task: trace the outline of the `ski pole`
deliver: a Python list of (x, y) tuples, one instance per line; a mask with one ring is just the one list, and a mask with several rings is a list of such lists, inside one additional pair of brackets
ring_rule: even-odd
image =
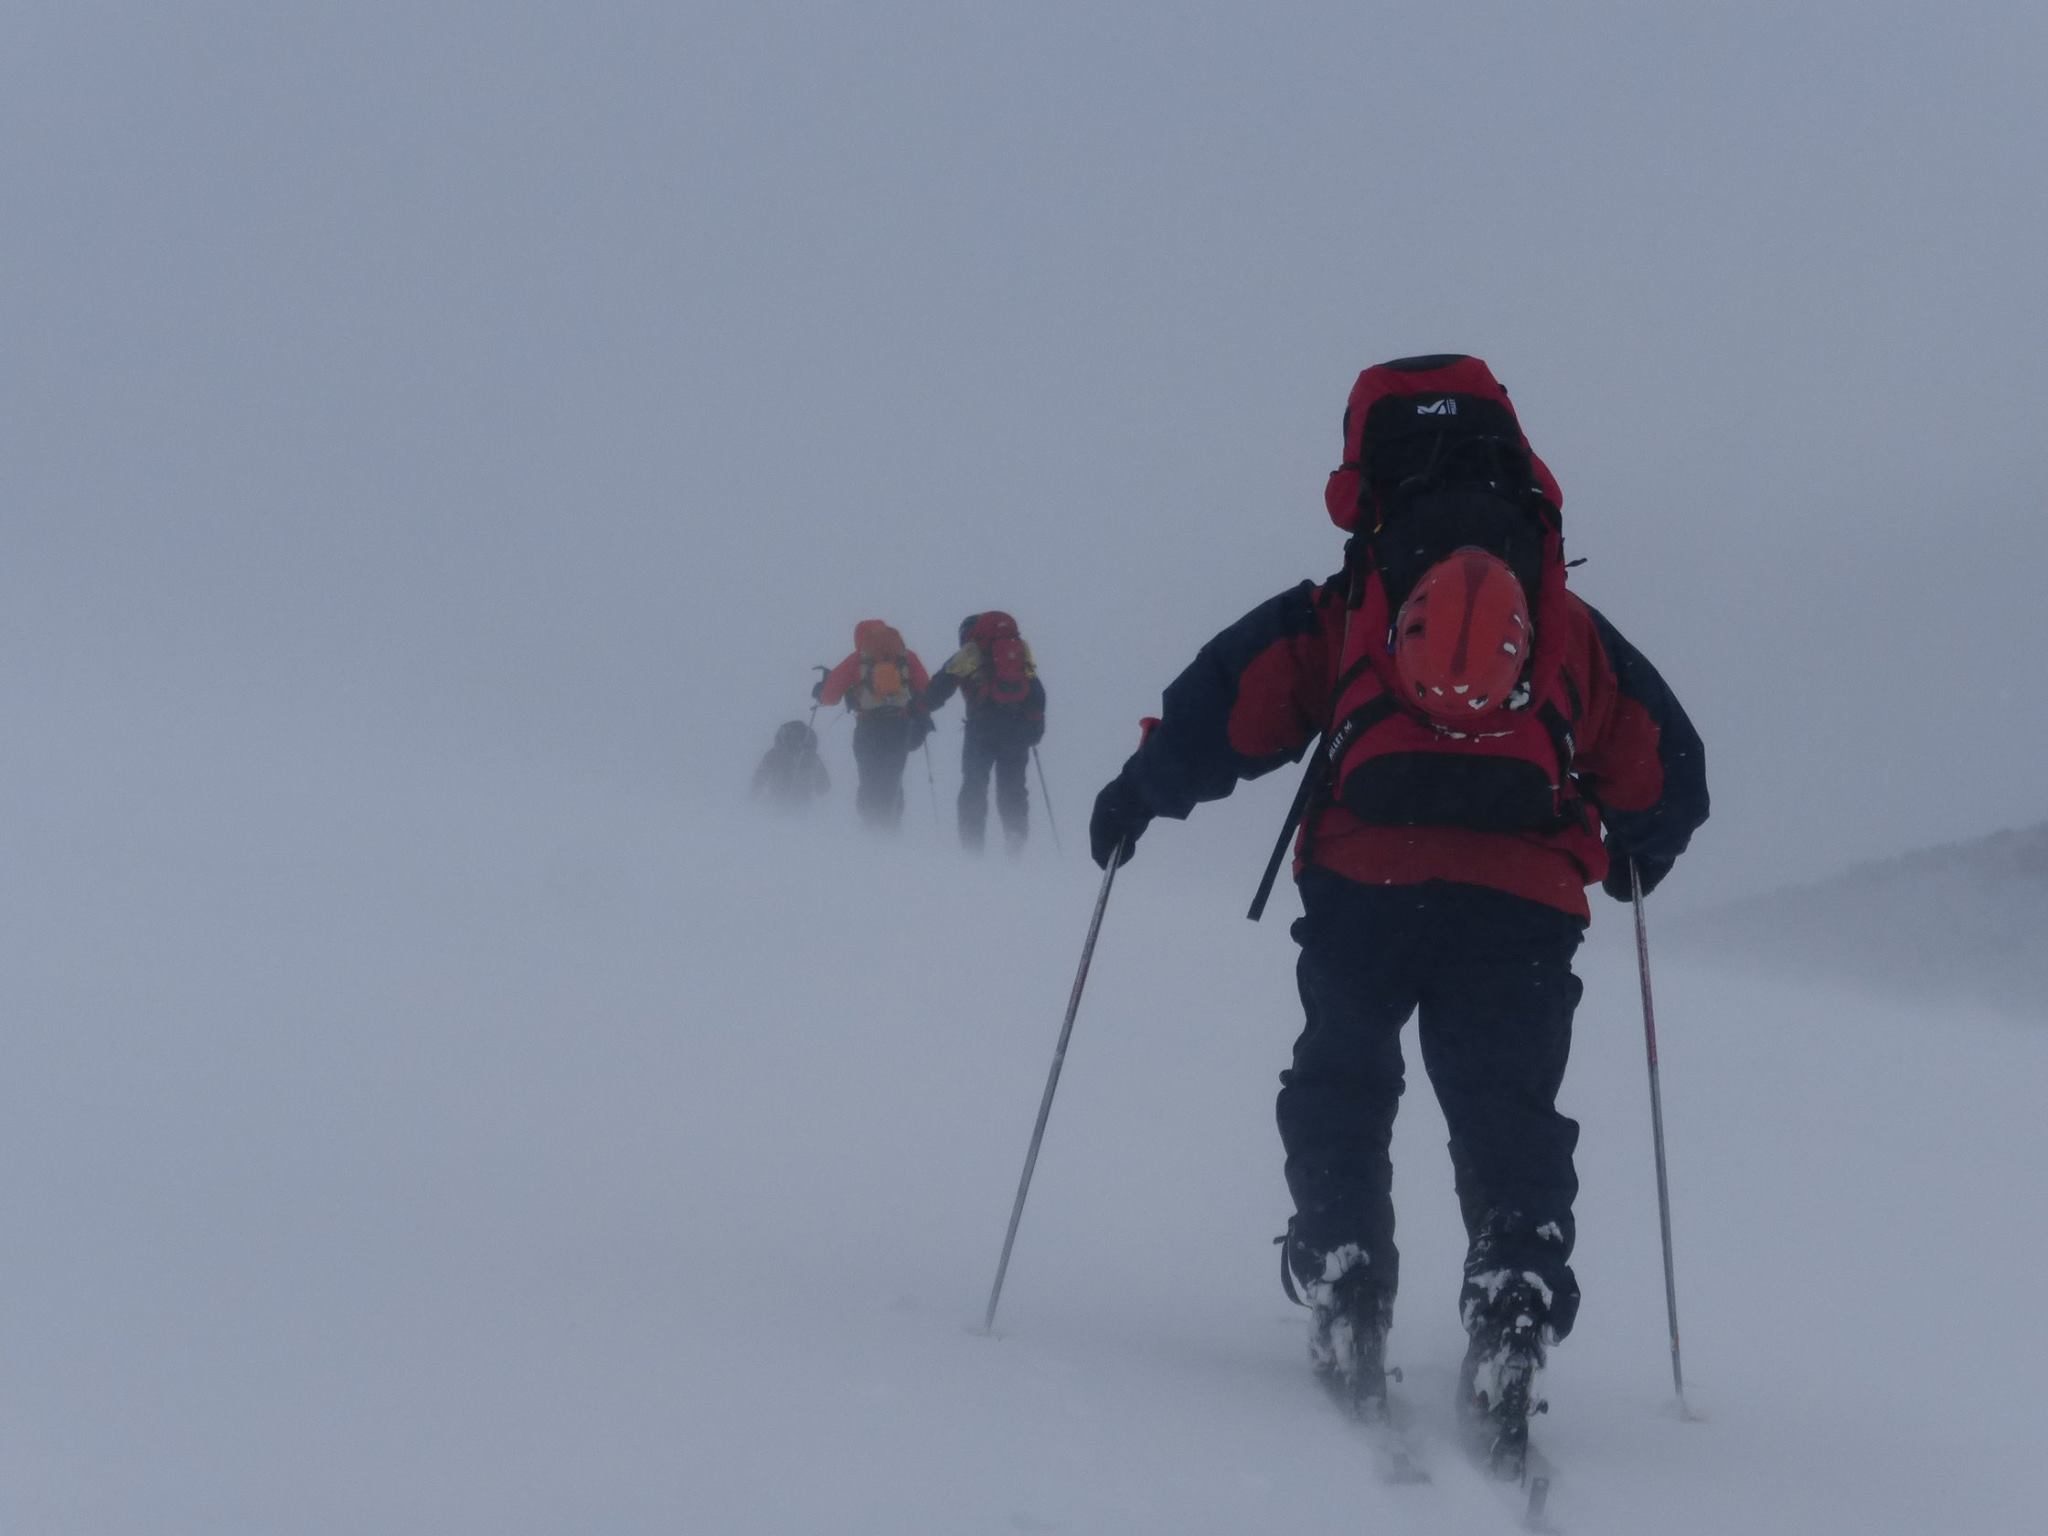
[(928, 784), (935, 821), (935, 827), (944, 828), (936, 793), (935, 777), (927, 737), (921, 744), (927, 768)]
[(814, 728), (815, 718), (822, 705), (819, 695), (825, 678), (829, 676), (830, 668), (823, 666), (814, 666), (812, 670), (820, 674), (819, 684), (814, 685), (813, 694), (814, 701), (811, 707), (806, 724)]
[[(982, 1330), (984, 1335), (991, 1335), (1000, 1295), (1072, 1030), (1117, 869), (1123, 861), (1129, 838), (1119, 838), (1110, 852), (1085, 939), (1012, 1210)], [(1159, 722), (1148, 716), (1140, 721), (1141, 744)]]
[(1044, 804), (1049, 828), (1057, 851), (1063, 851), (1051, 800), (1038, 750), (1035, 744), (1031, 750), (1032, 760), (1037, 770), (1041, 785), (1041, 797)]
[(984, 1321), (983, 1335), (991, 1335), (1006, 1273), (1083, 990), (1115, 876), (1125, 848), (1125, 840), (1120, 838), (1111, 852), (1097, 896), (1018, 1187)]
[(1681, 1417), (1693, 1417), (1685, 1401), (1675, 1286), (1675, 1276), (1659, 1066), (1642, 885), (1638, 864), (1631, 856), (1629, 865), (1643, 1009), (1665, 1285), (1674, 1386)]

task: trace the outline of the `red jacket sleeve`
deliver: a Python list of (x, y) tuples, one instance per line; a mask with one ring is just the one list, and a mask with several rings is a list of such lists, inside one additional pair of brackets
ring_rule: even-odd
[(860, 655), (856, 652), (850, 654), (823, 680), (817, 697), (821, 705), (830, 706), (839, 703), (858, 678), (860, 671)]

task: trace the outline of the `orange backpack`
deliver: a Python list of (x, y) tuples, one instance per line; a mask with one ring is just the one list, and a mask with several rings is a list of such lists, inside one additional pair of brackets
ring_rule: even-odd
[(894, 628), (886, 625), (877, 625), (865, 634), (861, 647), (861, 694), (858, 707), (863, 709), (883, 707), (907, 707), (911, 702), (909, 674), (902, 637)]

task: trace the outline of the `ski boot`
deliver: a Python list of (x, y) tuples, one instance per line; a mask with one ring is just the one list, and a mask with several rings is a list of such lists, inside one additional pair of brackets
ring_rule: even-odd
[(1519, 1483), (1527, 1473), (1529, 1418), (1547, 1411), (1549, 1405), (1535, 1394), (1535, 1377), (1544, 1364), (1547, 1342), (1545, 1293), (1532, 1276), (1499, 1276), (1486, 1298), (1468, 1303), (1464, 1320), (1471, 1338), (1459, 1376), (1458, 1411), (1469, 1449), (1496, 1477)]
[[(1386, 1420), (1388, 1371), (1385, 1362), (1385, 1341), (1390, 1319), (1390, 1302), (1381, 1293), (1365, 1253), (1355, 1244), (1347, 1244), (1322, 1257), (1320, 1273), (1303, 1283), (1298, 1299), (1312, 1310), (1308, 1351), (1313, 1372), (1333, 1398), (1356, 1418)], [(1290, 1295), (1295, 1295), (1288, 1270), (1282, 1271)]]

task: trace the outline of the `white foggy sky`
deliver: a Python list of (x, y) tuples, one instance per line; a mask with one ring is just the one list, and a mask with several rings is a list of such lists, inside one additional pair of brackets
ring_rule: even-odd
[[(1682, 886), (1692, 901), (1822, 874), (1852, 859), (2042, 818), (2040, 360), (2048, 345), (2039, 188), (2048, 184), (2047, 25), (2037, 7), (1536, 6), (356, 5), (22, 5), (0, 22), (0, 381), (0, 658), (19, 752), (120, 757), (144, 777), (159, 732), (462, 760), (530, 753), (737, 795), (753, 758), (863, 616), (887, 616), (933, 661), (966, 611), (1004, 605), (1026, 624), (1054, 694), (1047, 764), (1074, 821), (1164, 684), (1211, 631), (1339, 554), (1319, 499), (1349, 381), (1368, 362), (1421, 350), (1474, 350), (1494, 363), (1563, 484), (1575, 580), (1663, 669), (1705, 732), (1717, 808)], [(1178, 835), (1253, 878), (1287, 791), (1276, 782)]]

